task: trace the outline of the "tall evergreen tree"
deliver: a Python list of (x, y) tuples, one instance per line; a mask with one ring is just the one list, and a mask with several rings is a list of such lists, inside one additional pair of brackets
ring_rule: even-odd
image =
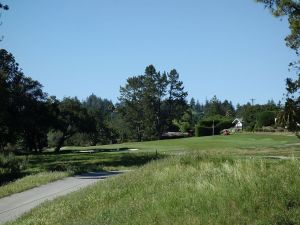
[(191, 109), (194, 110), (196, 109), (196, 102), (194, 98), (191, 98), (190, 103), (191, 104), (189, 104)]
[(154, 66), (152, 65), (145, 68), (145, 77), (144, 84), (145, 90), (143, 98), (145, 118), (145, 134), (147, 138), (154, 139), (160, 138), (162, 132), (161, 109), (163, 99), (166, 94), (166, 88), (168, 84), (167, 81), (167, 77), (165, 73), (161, 74), (160, 72), (157, 72)]
[(144, 117), (145, 132), (145, 136), (150, 139), (155, 139), (153, 138), (158, 137), (157, 129), (156, 129), (159, 118), (158, 117), (158, 110), (157, 110), (159, 102), (157, 94), (158, 94), (158, 89), (157, 84), (158, 74), (154, 66), (150, 65), (150, 66), (146, 67), (145, 72), (144, 87), (143, 100), (142, 100), (144, 108), (144, 112), (145, 118)]
[(235, 109), (231, 101), (225, 100), (224, 101), (221, 106), (223, 113), (225, 116), (230, 118), (235, 116)]
[(188, 94), (184, 89), (183, 82), (179, 80), (179, 76), (178, 72), (174, 69), (169, 72), (168, 74), (168, 97), (167, 101), (168, 107), (168, 117), (167, 121), (168, 129), (170, 130), (174, 129), (173, 122), (171, 122), (175, 119), (180, 119), (183, 115), (187, 109), (188, 107), (186, 100), (186, 98)]
[(87, 109), (89, 116), (93, 118), (95, 122), (95, 132), (90, 132), (89, 136), (90, 142), (91, 145), (95, 145), (98, 143), (107, 143), (112, 139), (111, 134), (111, 128), (109, 128), (110, 121), (114, 110), (114, 106), (112, 102), (106, 99), (104, 99), (100, 98), (93, 94), (92, 94), (83, 102), (83, 106)]
[(144, 130), (144, 114), (143, 105), (144, 83), (144, 76), (140, 75), (141, 76), (136, 76), (128, 78), (125, 86), (120, 88), (120, 98), (119, 96), (120, 104), (118, 109), (130, 126), (130, 127), (133, 132), (133, 138), (141, 142), (143, 136)]
[[(187, 104), (185, 100), (187, 93), (183, 91), (183, 84), (179, 80), (179, 75), (176, 78), (177, 72), (172, 71), (173, 76), (170, 84), (170, 76), (164, 72), (164, 73), (157, 72), (154, 66), (151, 65), (145, 68), (145, 74), (138, 76), (129, 78), (126, 85), (120, 89), (121, 96), (120, 97), (120, 109), (126, 121), (131, 124), (131, 125), (136, 132), (136, 136), (137, 140), (148, 139), (156, 139), (160, 138), (163, 132), (167, 130), (172, 124), (172, 120), (175, 118), (180, 118), (185, 111)], [(172, 114), (172, 119), (168, 116)]]
[(297, 136), (300, 137), (299, 133), (300, 129), (300, 74), (298, 78), (298, 79), (293, 80), (288, 78), (286, 81), (287, 88), (286, 86), (287, 93), (286, 96), (286, 101), (284, 107), (284, 111), (280, 113), (279, 119), (279, 123), (284, 126), (287, 126), (288, 129), (292, 131), (296, 132)]

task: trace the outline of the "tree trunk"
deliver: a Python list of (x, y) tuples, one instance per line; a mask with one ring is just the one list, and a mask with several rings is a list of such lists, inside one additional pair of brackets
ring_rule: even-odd
[(157, 120), (157, 124), (156, 128), (157, 136), (158, 140), (160, 140), (162, 135), (161, 130), (161, 102), (159, 102), (158, 105)]
[(57, 145), (55, 149), (55, 152), (58, 153), (63, 145), (65, 140), (65, 135), (63, 135), (58, 141)]

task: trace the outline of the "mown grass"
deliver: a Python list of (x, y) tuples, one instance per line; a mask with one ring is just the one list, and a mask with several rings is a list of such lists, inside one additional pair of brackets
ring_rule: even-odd
[(70, 175), (68, 172), (44, 172), (33, 175), (26, 176), (13, 182), (6, 184), (0, 187), (0, 198), (11, 195), (12, 194), (17, 193), (36, 187), (56, 180), (61, 179)]
[(86, 147), (64, 147), (65, 152), (72, 151), (74, 152), (84, 150), (106, 151), (109, 150), (139, 149), (139, 152), (153, 152), (157, 151), (160, 153), (175, 154), (190, 151), (198, 151), (203, 153), (212, 154), (224, 153), (237, 156), (268, 156), (272, 155), (289, 156), (300, 156), (300, 140), (294, 135), (263, 134), (262, 134), (241, 134), (226, 136), (221, 136), (199, 137), (179, 139), (144, 142), (135, 143), (136, 142), (113, 145), (96, 146)]
[(45, 225), (56, 224), (90, 224), (214, 224), (299, 224), (300, 218), (300, 160), (237, 159), (225, 156), (215, 156), (198, 153), (190, 153), (186, 155), (174, 156), (153, 162), (135, 171), (109, 179), (83, 190), (44, 204), (14, 222), (7, 224), (41, 224)]

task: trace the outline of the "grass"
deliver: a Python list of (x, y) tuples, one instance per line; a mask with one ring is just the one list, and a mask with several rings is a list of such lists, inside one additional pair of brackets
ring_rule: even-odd
[[(50, 174), (50, 178), (55, 172), (63, 172), (66, 174), (76, 174), (91, 171), (99, 171), (120, 170), (135, 169), (146, 164), (154, 159), (161, 158), (172, 155), (183, 154), (190, 152), (197, 152), (210, 155), (227, 155), (238, 158), (247, 158), (251, 157), (262, 158), (266, 156), (277, 156), (300, 157), (300, 150), (299, 139), (294, 136), (262, 134), (239, 134), (241, 135), (221, 136), (167, 140), (137, 143), (127, 143), (115, 145), (96, 146), (86, 147), (65, 147), (60, 154), (56, 154), (50, 151), (41, 154), (28, 156), (28, 168), (23, 173), (29, 175), (29, 182), (23, 185), (24, 188), (19, 188), (21, 180), (27, 177), (8, 184), (10, 188), (10, 194), (16, 193), (39, 185), (40, 179), (36, 174)], [(0, 193), (8, 193), (6, 185), (0, 187)], [(94, 150), (96, 153), (79, 153), (83, 150)], [(44, 183), (56, 180), (51, 178), (44, 182)], [(140, 149), (137, 151), (130, 151), (130, 149)], [(55, 178), (60, 179), (59, 175)]]
[(65, 172), (42, 172), (37, 174), (33, 175), (26, 176), (13, 182), (7, 184), (0, 187), (0, 198), (11, 195), (12, 194), (21, 192), (29, 189), (35, 187), (60, 179), (61, 179), (70, 175), (69, 173)]
[(253, 134), (242, 134), (227, 136), (221, 136), (199, 137), (181, 139), (167, 140), (133, 143), (128, 143), (113, 145), (96, 146), (86, 147), (64, 147), (65, 152), (71, 151), (76, 152), (76, 151), (89, 150), (101, 151), (114, 150), (139, 149), (139, 152), (156, 152), (170, 154), (185, 153), (189, 151), (196, 151), (209, 154), (225, 153), (236, 156), (271, 156), (275, 155), (282, 156), (293, 156), (300, 157), (300, 140), (294, 135), (259, 134)]
[(289, 160), (251, 159), (214, 155), (209, 155), (198, 152), (175, 156), (153, 162), (137, 170), (107, 180), (80, 191), (68, 195), (51, 202), (46, 203), (20, 218), (14, 222), (8, 224), (15, 225), (29, 224), (38, 225), (65, 224), (69, 225), (90, 224), (185, 224), (263, 224), (299, 224), (300, 218), (300, 161), (295, 159)]
[(30, 174), (7, 184), (0, 186), (0, 198), (36, 187), (50, 182), (58, 180), (71, 175), (78, 174), (90, 171), (106, 171), (128, 169), (133, 169), (138, 167), (162, 156), (151, 153), (138, 153), (134, 154), (124, 153), (106, 153), (101, 152), (94, 154), (82, 154), (76, 153), (60, 154), (58, 155), (50, 153), (39, 155), (32, 155), (28, 156), (28, 167), (24, 172), (24, 174)]
[(28, 167), (27, 172), (46, 171), (71, 171), (74, 173), (80, 173), (92, 171), (99, 171), (120, 170), (130, 168), (135, 168), (144, 164), (150, 161), (157, 156), (155, 153), (151, 153), (145, 152), (141, 153), (117, 152), (97, 152), (92, 154), (86, 153), (79, 153), (75, 151), (71, 151), (67, 152), (60, 154), (47, 153), (39, 155), (31, 155), (28, 159), (29, 163)]

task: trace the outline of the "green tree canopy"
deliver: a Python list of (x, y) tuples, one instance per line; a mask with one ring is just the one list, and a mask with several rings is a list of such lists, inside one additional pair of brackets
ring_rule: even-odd
[(0, 112), (0, 145), (3, 150), (7, 143), (15, 143), (20, 139), (24, 146), (28, 150), (36, 149), (34, 150), (40, 149), (46, 145), (45, 139), (49, 126), (48, 120), (49, 121), (47, 94), (43, 92), (41, 84), (37, 81), (24, 75), (12, 54), (1, 48), (0, 53), (0, 99), (1, 103)]
[(179, 119), (184, 113), (187, 107), (186, 98), (187, 94), (184, 90), (183, 84), (179, 79), (179, 75), (176, 70), (173, 70), (169, 73), (164, 72), (162, 73), (157, 71), (153, 65), (146, 67), (144, 75), (135, 76), (128, 78), (126, 85), (120, 88), (120, 94), (119, 101), (120, 99), (119, 109), (126, 121), (131, 127), (134, 132), (135, 139), (140, 141), (143, 139), (155, 139), (160, 138), (163, 132), (169, 129), (169, 127), (174, 126), (172, 123), (173, 119)]
[(100, 98), (93, 94), (89, 96), (88, 96), (86, 100), (83, 102), (83, 106), (87, 109), (89, 116), (93, 118), (95, 122), (95, 132), (90, 132), (89, 135), (90, 143), (91, 145), (95, 145), (99, 143), (104, 143), (102, 144), (108, 143), (111, 139), (111, 130), (109, 126), (110, 126), (112, 115), (114, 110), (114, 106), (112, 102), (109, 100)]
[(61, 132), (61, 134), (57, 141), (57, 145), (55, 151), (58, 152), (63, 145), (66, 140), (70, 138), (77, 133), (82, 133), (80, 132), (88, 133), (95, 132), (96, 128), (95, 126), (95, 122), (92, 117), (88, 114), (87, 109), (83, 107), (80, 101), (76, 97), (72, 98), (68, 97), (63, 99), (62, 101), (58, 103), (57, 108), (57, 114), (56, 116), (57, 120), (55, 125), (55, 129)]
[(286, 88), (287, 92), (286, 97), (286, 101), (284, 107), (284, 111), (280, 113), (279, 119), (279, 123), (283, 126), (285, 126), (291, 131), (297, 132), (296, 133), (298, 137), (300, 137), (299, 133), (300, 129), (300, 75), (298, 75), (298, 79), (293, 80), (293, 79), (288, 78), (286, 81)]

